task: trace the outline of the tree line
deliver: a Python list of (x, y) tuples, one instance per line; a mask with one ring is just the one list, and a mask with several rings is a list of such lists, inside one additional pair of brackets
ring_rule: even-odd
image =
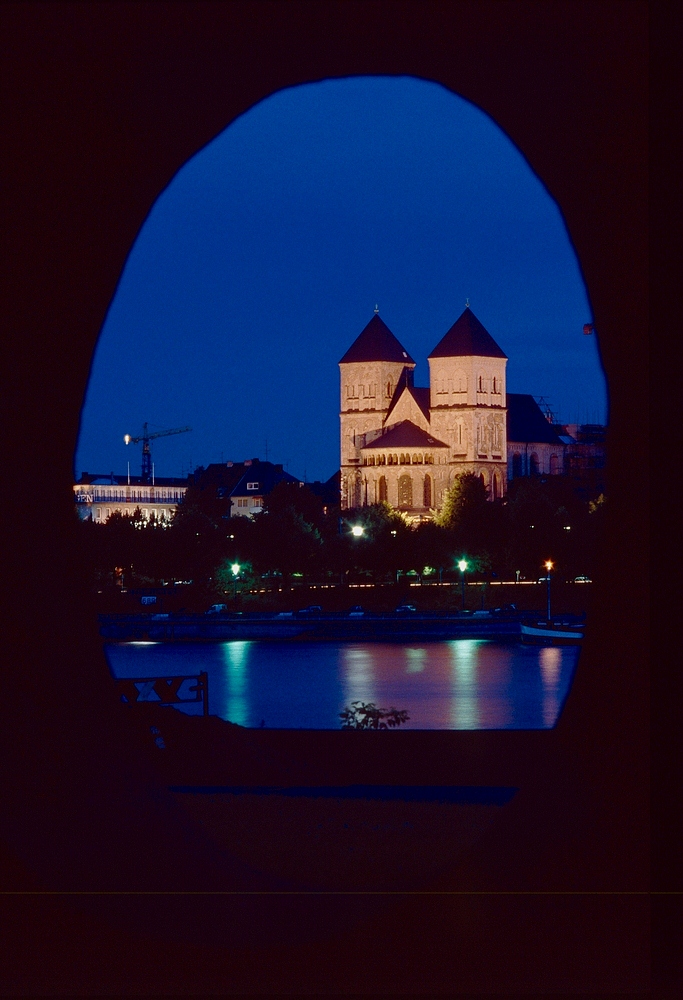
[(113, 513), (104, 524), (80, 520), (77, 527), (77, 556), (92, 582), (100, 586), (123, 582), (127, 585), (183, 581), (220, 593), (272, 585), (288, 588), (295, 582), (395, 582), (403, 575), (417, 575), (424, 580), (459, 580), (457, 560), (465, 558), (473, 578), (539, 578), (544, 560), (553, 559), (557, 573), (570, 580), (579, 575), (595, 576), (606, 503), (603, 495), (588, 497), (569, 476), (529, 477), (512, 480), (506, 496), (491, 502), (482, 481), (471, 472), (458, 475), (435, 519), (412, 527), (403, 515), (385, 503), (348, 510), (328, 506), (305, 485), (282, 482), (265, 498), (263, 511), (252, 518), (227, 516), (228, 501), (221, 499), (217, 491), (202, 489), (196, 476), (169, 525), (154, 519), (145, 520), (138, 508), (133, 515)]

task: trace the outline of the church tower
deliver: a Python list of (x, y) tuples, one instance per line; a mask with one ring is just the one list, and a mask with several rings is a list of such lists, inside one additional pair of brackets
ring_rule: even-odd
[(473, 472), (482, 477), (492, 500), (503, 495), (507, 478), (506, 411), (506, 356), (468, 306), (429, 355), (430, 381), (430, 423), (432, 435), (449, 445), (448, 463), (451, 467), (453, 477), (460, 472)]
[(400, 384), (412, 386), (415, 363), (394, 335), (380, 318), (377, 307), (372, 318), (339, 362), (341, 388), (340, 407), (342, 508), (358, 507), (367, 501), (363, 495), (362, 462), (361, 449), (380, 436), (393, 399)]

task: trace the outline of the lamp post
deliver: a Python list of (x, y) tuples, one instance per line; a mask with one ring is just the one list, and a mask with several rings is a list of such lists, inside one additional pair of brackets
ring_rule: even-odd
[(547, 602), (547, 621), (550, 622), (551, 616), (551, 591), (550, 587), (551, 583), (551, 579), (550, 574), (553, 567), (553, 561), (547, 560), (544, 564), (546, 571), (546, 580)]
[(462, 602), (462, 611), (466, 610), (465, 609), (465, 573), (468, 567), (468, 562), (463, 558), (458, 561), (458, 567), (461, 573), (461, 580)]
[(230, 568), (233, 575), (234, 591), (234, 600), (236, 603), (237, 591), (237, 584), (241, 568), (241, 565), (238, 563), (233, 563)]

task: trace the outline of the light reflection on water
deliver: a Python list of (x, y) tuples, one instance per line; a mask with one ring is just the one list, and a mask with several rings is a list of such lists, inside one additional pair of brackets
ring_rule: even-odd
[[(221, 649), (225, 657), (224, 679), (226, 695), (223, 709), (210, 706), (222, 717), (243, 726), (249, 726), (248, 677), (248, 653), (249, 641), (235, 641), (221, 644)], [(209, 683), (211, 691), (211, 678)]]
[[(419, 644), (232, 641), (206, 644), (140, 643), (109, 644), (105, 648), (113, 675), (122, 677), (165, 676), (208, 672), (211, 713), (242, 725), (256, 728), (262, 719), (269, 728), (337, 729), (340, 725), (339, 712), (353, 701), (370, 701), (384, 708), (407, 709), (411, 718), (405, 729), (549, 729), (555, 724), (571, 684), (580, 650), (573, 647), (535, 647), (485, 640), (452, 640)], [(181, 709), (193, 713), (202, 712), (197, 704)]]
[(540, 666), (543, 688), (543, 717), (544, 727), (551, 728), (559, 713), (560, 703), (561, 663), (560, 649), (556, 647), (543, 647), (540, 651)]

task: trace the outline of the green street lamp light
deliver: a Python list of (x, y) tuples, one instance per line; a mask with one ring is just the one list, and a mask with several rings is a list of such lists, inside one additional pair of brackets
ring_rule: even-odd
[(364, 527), (359, 525), (354, 525), (351, 529), (351, 534), (355, 537), (362, 537), (365, 531)]
[(241, 565), (236, 562), (232, 564), (230, 568), (233, 575), (234, 591), (234, 599), (236, 602), (237, 592), (237, 584), (239, 576), (241, 569)]
[(462, 610), (465, 611), (465, 573), (469, 565), (468, 561), (463, 558), (459, 560), (457, 564), (461, 574), (462, 603)]

